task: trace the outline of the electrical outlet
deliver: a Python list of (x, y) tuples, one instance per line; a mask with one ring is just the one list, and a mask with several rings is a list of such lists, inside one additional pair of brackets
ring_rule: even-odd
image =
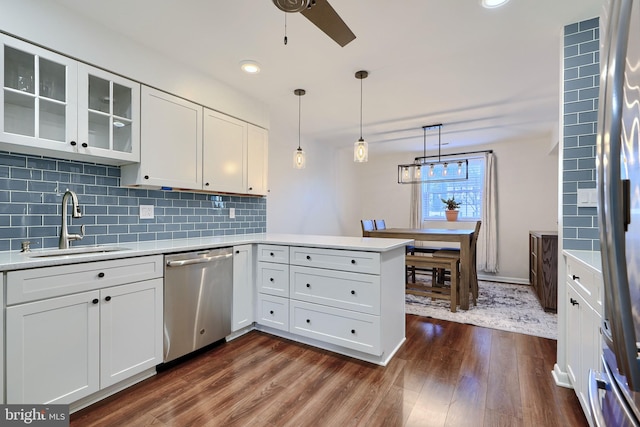
[(229, 208), (229, 218), (231, 219), (235, 219), (235, 208)]
[(139, 218), (142, 219), (153, 219), (154, 217), (154, 205), (140, 205), (139, 208)]

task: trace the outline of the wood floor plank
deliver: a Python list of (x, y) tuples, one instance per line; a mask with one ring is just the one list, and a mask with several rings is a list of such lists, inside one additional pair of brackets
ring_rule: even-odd
[(72, 415), (70, 425), (74, 427), (97, 426), (256, 426), (261, 427), (352, 426), (502, 426), (544, 425), (583, 426), (586, 422), (574, 391), (556, 386), (551, 375), (556, 356), (555, 341), (411, 315), (406, 315), (407, 340), (387, 366), (382, 367), (256, 331), (188, 358), (141, 383)]

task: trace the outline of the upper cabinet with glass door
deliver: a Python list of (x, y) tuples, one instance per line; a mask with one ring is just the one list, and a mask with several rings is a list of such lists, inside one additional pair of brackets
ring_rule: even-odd
[(77, 134), (76, 92), (77, 88), (77, 62), (68, 58), (0, 34), (3, 51), (1, 57), (3, 74), (3, 88), (0, 101), (0, 119), (2, 123), (0, 137), (0, 148), (12, 151), (26, 152), (33, 154), (47, 154), (49, 150), (72, 153), (74, 149), (71, 142), (76, 140)]
[(0, 57), (3, 74), (3, 88), (0, 100), (0, 118), (1, 122), (0, 149), (17, 152), (112, 164), (122, 164), (140, 162), (139, 119), (140, 109), (139, 98), (140, 84), (134, 82), (5, 35), (0, 35), (3, 51)]

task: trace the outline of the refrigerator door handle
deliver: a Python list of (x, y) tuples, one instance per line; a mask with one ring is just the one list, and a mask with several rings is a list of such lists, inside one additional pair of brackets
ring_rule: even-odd
[(602, 374), (598, 373), (593, 370), (589, 370), (588, 397), (591, 415), (591, 419), (595, 427), (606, 427), (606, 422), (600, 405), (598, 400), (599, 398), (599, 389), (606, 389), (608, 385), (604, 379)]
[(624, 78), (631, 13), (633, 4), (633, 0), (612, 0), (609, 12), (609, 20), (607, 30), (607, 42), (604, 51), (604, 65), (601, 86), (601, 107), (598, 115), (597, 158), (599, 208), (598, 213), (605, 294), (605, 317), (610, 325), (618, 369), (626, 377), (630, 390), (640, 391), (640, 370), (627, 272), (625, 248), (624, 213), (622, 209), (624, 196), (622, 187), (620, 162), (621, 156), (622, 116), (624, 97)]

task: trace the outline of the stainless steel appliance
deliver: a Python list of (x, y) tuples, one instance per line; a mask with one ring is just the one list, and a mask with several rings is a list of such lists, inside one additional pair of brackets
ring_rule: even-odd
[(169, 255), (165, 256), (164, 287), (164, 363), (168, 362), (221, 339), (231, 333), (232, 279), (233, 271), (232, 248), (217, 249)]
[(638, 337), (640, 337), (640, 145), (639, 141), (640, 123), (640, 0), (610, 0), (600, 33), (604, 43), (601, 50), (601, 71), (597, 147), (598, 210), (604, 292), (604, 317), (601, 329), (603, 342), (603, 372), (590, 372), (589, 395), (592, 424), (599, 426), (640, 426), (640, 366)]

